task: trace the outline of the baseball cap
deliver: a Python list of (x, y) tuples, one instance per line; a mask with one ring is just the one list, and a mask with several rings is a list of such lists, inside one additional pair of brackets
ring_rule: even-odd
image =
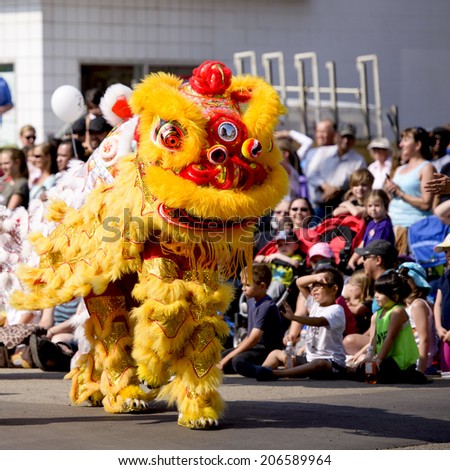
[(375, 148), (380, 149), (391, 150), (391, 146), (389, 141), (387, 138), (383, 137), (377, 137), (372, 140), (367, 147), (369, 150)]
[(380, 239), (371, 241), (367, 246), (360, 248), (356, 248), (355, 251), (358, 254), (362, 256), (375, 255), (387, 258), (388, 257), (397, 258), (398, 252), (392, 244), (386, 240)]
[(97, 133), (109, 132), (112, 128), (102, 116), (97, 116), (89, 121), (89, 131), (92, 132), (99, 132)]
[(442, 243), (439, 244), (434, 247), (434, 251), (437, 253), (440, 253), (444, 251), (445, 249), (450, 248), (450, 234), (448, 234)]
[(427, 295), (431, 290), (431, 285), (427, 282), (426, 277), (426, 272), (424, 268), (420, 264), (413, 262), (406, 262), (399, 265), (398, 271), (403, 268), (407, 268), (408, 270), (407, 274), (414, 282), (416, 286), (427, 290)]
[(86, 130), (86, 118), (87, 117), (83, 116), (82, 117), (75, 121), (72, 125), (72, 131), (76, 134), (85, 134)]
[(314, 244), (309, 250), (308, 253), (309, 259), (313, 258), (315, 256), (320, 256), (324, 258), (330, 259), (334, 259), (335, 257), (334, 253), (332, 249), (328, 243), (324, 242)]
[(350, 124), (344, 124), (340, 129), (339, 134), (342, 136), (347, 136), (356, 137), (356, 128), (354, 125)]

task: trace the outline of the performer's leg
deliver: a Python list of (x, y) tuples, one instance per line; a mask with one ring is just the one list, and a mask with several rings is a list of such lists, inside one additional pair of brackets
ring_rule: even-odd
[(229, 326), (217, 316), (198, 322), (184, 348), (184, 356), (174, 361), (171, 368), (175, 374), (175, 378), (164, 390), (164, 394), (168, 394), (169, 400), (177, 403), (179, 414), (178, 425), (194, 429), (204, 429), (217, 426), (224, 409), (224, 403), (218, 391), (222, 378), (222, 373), (217, 365), (220, 361), (220, 353), (222, 346), (221, 337), (226, 336)]
[(136, 372), (136, 367), (131, 355), (133, 326), (131, 322), (127, 305), (120, 285), (115, 283), (110, 285), (102, 295), (96, 296), (89, 296), (85, 300), (90, 317), (87, 323), (86, 333), (88, 338), (93, 346), (90, 352), (80, 358), (78, 367), (72, 372), (72, 387), (71, 396), (74, 403), (79, 404), (87, 400), (96, 405), (101, 401), (106, 411), (113, 413), (138, 410), (146, 407), (148, 401), (154, 398), (155, 393), (145, 393), (141, 388)]

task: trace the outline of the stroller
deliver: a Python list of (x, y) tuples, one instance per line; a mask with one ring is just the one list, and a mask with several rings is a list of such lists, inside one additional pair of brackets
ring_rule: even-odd
[(335, 254), (336, 262), (339, 270), (344, 273), (347, 273), (347, 265), (354, 250), (362, 241), (366, 224), (364, 219), (348, 215), (333, 217), (326, 219), (313, 229), (320, 237), (320, 241), (329, 243), (330, 246)]

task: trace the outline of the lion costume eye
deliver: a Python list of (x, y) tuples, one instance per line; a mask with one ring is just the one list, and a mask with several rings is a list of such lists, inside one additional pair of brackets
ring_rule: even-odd
[(238, 134), (238, 130), (237, 128), (233, 123), (229, 122), (222, 122), (218, 127), (218, 134), (221, 139), (226, 142), (232, 142), (236, 140)]
[(152, 140), (158, 145), (166, 149), (171, 150), (179, 150), (182, 146), (184, 140), (185, 134), (181, 126), (178, 122), (174, 121), (169, 122), (161, 121), (154, 131)]

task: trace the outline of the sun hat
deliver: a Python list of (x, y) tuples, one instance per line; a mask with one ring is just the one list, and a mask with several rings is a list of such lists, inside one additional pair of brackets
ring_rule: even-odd
[(314, 244), (309, 250), (308, 253), (309, 259), (313, 258), (315, 256), (320, 256), (324, 258), (330, 259), (334, 259), (335, 257), (334, 253), (332, 249), (328, 243), (324, 242)]
[(446, 248), (450, 248), (450, 234), (448, 234), (442, 243), (439, 244), (434, 247), (434, 251), (437, 253), (439, 253), (443, 252)]
[(426, 272), (424, 268), (420, 264), (413, 262), (405, 262), (400, 265), (398, 269), (399, 271), (403, 268), (407, 268), (408, 270), (407, 274), (414, 282), (416, 286), (427, 290), (428, 294), (431, 290), (431, 285), (427, 282), (426, 277)]
[(383, 137), (377, 137), (372, 140), (367, 147), (369, 150), (375, 148), (380, 149), (391, 150), (391, 146), (389, 141), (387, 138)]

